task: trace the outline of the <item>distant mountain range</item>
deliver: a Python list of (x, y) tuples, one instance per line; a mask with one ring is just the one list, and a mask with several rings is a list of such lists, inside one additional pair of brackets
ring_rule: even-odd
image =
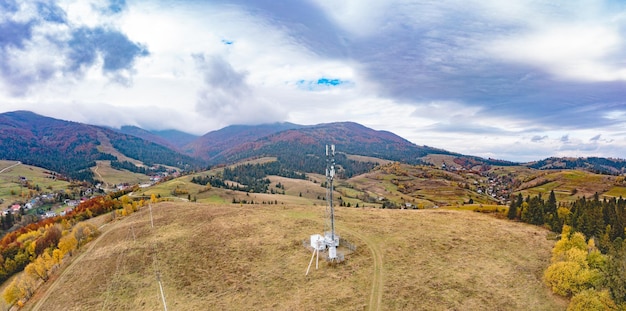
[[(451, 155), (460, 158), (460, 162), (489, 165), (521, 165), (523, 164), (464, 155), (428, 146), (419, 146), (391, 132), (374, 130), (353, 122), (341, 122), (307, 126), (288, 123), (280, 123), (257, 125), (235, 125), (211, 132), (199, 137), (178, 131), (149, 131), (131, 125), (115, 129), (49, 118), (27, 111), (0, 113), (0, 159), (17, 160), (65, 174), (73, 178), (84, 180), (93, 180), (91, 169), (97, 160), (121, 161), (119, 155), (139, 161), (148, 166), (158, 164), (190, 169), (233, 163), (245, 159), (269, 156), (276, 157), (292, 169), (308, 172), (318, 172), (324, 168), (324, 144), (335, 144), (339, 152), (338, 163), (348, 172), (355, 174), (372, 167), (358, 164), (356, 160), (349, 160), (346, 155), (358, 155), (413, 164), (421, 163), (422, 157), (433, 154)], [(550, 158), (522, 165), (538, 169), (567, 168), (583, 169), (612, 174), (624, 173), (626, 169), (626, 160), (595, 158)]]

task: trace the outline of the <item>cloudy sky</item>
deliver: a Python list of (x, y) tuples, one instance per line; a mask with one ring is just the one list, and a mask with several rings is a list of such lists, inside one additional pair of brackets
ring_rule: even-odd
[(176, 129), (200, 135), (229, 125), (286, 122), (302, 124), (353, 121), (378, 130), (389, 130), (419, 145), (427, 145), (473, 155), (518, 161), (530, 161), (552, 156), (598, 156), (626, 158), (626, 5), (623, 1), (567, 0), (558, 1), (482, 0), (445, 1), (417, 0), (284, 0), (187, 1), (179, 0), (64, 0), (36, 1), (0, 0), (0, 112), (26, 110), (61, 119), (109, 126), (134, 125), (153, 130)]

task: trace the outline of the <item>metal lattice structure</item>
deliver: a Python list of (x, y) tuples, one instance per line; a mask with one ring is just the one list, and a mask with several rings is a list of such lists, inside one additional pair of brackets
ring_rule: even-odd
[[(327, 256), (326, 260), (332, 262), (341, 262), (344, 258), (343, 254), (337, 254), (337, 248), (339, 245), (340, 238), (335, 231), (334, 211), (333, 192), (333, 182), (335, 175), (335, 145), (326, 145), (326, 195), (327, 207), (325, 210), (325, 218), (324, 235), (314, 234), (310, 236), (310, 241), (305, 241), (304, 244), (313, 251), (310, 262), (305, 275), (308, 275), (315, 255), (319, 258), (319, 252), (322, 251), (327, 250)], [(318, 268), (318, 264), (316, 260), (316, 269)]]
[(326, 221), (324, 231), (324, 241), (328, 248), (328, 260), (335, 260), (337, 257), (336, 249), (339, 244), (339, 237), (335, 232), (333, 192), (334, 192), (333, 183), (335, 175), (335, 145), (326, 145), (326, 196), (327, 206), (325, 215)]

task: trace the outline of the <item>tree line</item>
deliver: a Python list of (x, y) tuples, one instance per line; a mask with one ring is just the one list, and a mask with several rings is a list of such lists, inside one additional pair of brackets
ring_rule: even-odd
[(168, 169), (161, 165), (154, 167), (142, 166), (138, 166), (131, 162), (127, 161), (119, 161), (115, 160), (111, 162), (111, 167), (115, 169), (121, 170), (125, 170), (136, 173), (147, 175), (159, 173), (168, 171), (166, 170)]
[(26, 274), (19, 278), (15, 278), (2, 295), (8, 303), (12, 304), (29, 298), (39, 280), (46, 281), (50, 272), (61, 263), (64, 256), (71, 254), (98, 234), (97, 228), (86, 224), (81, 221), (114, 211), (113, 216), (123, 216), (135, 211), (144, 204), (143, 200), (139, 201), (133, 201), (124, 194), (137, 189), (128, 189), (115, 192), (85, 201), (64, 216), (49, 218), (28, 225), (12, 232), (7, 233), (0, 241), (0, 282), (4, 282), (18, 272), (26, 271)]
[[(269, 190), (270, 181), (266, 176), (272, 175), (295, 179), (306, 179), (306, 174), (291, 170), (284, 167), (283, 164), (277, 161), (259, 164), (245, 164), (236, 166), (233, 168), (225, 167), (221, 173), (217, 175), (209, 175), (193, 177), (190, 182), (202, 185), (211, 185), (212, 187), (258, 193), (267, 193)], [(226, 183), (230, 181), (233, 183)]]
[(569, 310), (615, 310), (626, 308), (626, 200), (621, 197), (600, 199), (597, 193), (590, 199), (582, 197), (573, 202), (557, 204), (553, 190), (546, 201), (540, 195), (533, 197), (528, 196), (524, 199), (520, 194), (510, 204), (507, 218), (545, 227), (562, 235), (552, 251), (551, 264), (544, 274), (544, 280), (556, 294), (571, 298)]

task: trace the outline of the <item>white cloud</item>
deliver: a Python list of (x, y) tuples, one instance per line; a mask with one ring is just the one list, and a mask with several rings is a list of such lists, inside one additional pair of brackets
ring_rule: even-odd
[(626, 80), (626, 67), (615, 66), (612, 61), (612, 56), (624, 43), (618, 30), (604, 25), (564, 24), (560, 25), (554, 25), (546, 29), (542, 28), (525, 35), (497, 40), (486, 48), (494, 55), (505, 60), (523, 63), (546, 69), (554, 75), (560, 78), (564, 78), (587, 81), (603, 81)]

